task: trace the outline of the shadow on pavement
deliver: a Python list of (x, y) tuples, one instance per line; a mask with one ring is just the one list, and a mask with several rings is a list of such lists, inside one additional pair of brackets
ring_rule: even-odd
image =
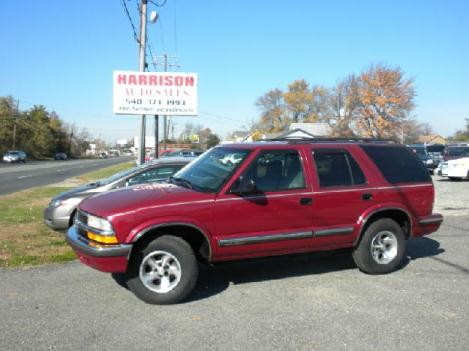
[(202, 265), (200, 268), (200, 274), (196, 287), (194, 291), (186, 302), (194, 301), (206, 298), (220, 293), (229, 287), (230, 284), (239, 284), (271, 280), (283, 279), (283, 278), (325, 273), (356, 268), (349, 250), (334, 251), (289, 255), (273, 257), (253, 259), (220, 263), (213, 266)]
[(407, 241), (406, 250), (406, 255), (409, 260), (416, 260), (422, 258), (436, 256), (446, 251), (440, 247), (440, 243), (437, 241), (428, 237), (419, 238)]
[(117, 284), (126, 289), (129, 290), (129, 289), (126, 282), (126, 278), (124, 273), (111, 273), (112, 278), (115, 280)]
[[(184, 303), (200, 300), (219, 294), (228, 288), (230, 284), (240, 284), (279, 279), (347, 270), (352, 269), (357, 269), (351, 255), (351, 250), (338, 250), (321, 252), (289, 255), (218, 263), (214, 265), (199, 264), (199, 277), (195, 289)], [(406, 256), (403, 263), (399, 269), (405, 267), (410, 261), (439, 254), (443, 252), (438, 241), (424, 237), (407, 242)], [(115, 273), (111, 276), (121, 287), (128, 289), (123, 274)]]

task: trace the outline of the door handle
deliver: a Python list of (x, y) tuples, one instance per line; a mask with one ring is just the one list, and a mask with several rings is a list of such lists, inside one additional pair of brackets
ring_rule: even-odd
[(362, 195), (362, 199), (366, 201), (369, 200), (373, 199), (372, 198), (372, 194), (370, 193), (363, 193)]
[(300, 204), (303, 205), (308, 205), (312, 204), (312, 200), (314, 199), (308, 197), (304, 197), (300, 199)]

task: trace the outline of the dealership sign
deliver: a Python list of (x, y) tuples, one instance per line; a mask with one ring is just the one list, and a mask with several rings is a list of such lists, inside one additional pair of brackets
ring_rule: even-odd
[(192, 116), (197, 115), (197, 74), (193, 73), (167, 72), (143, 72), (121, 71), (114, 71), (113, 76), (113, 112), (116, 114), (156, 115), (183, 116)]

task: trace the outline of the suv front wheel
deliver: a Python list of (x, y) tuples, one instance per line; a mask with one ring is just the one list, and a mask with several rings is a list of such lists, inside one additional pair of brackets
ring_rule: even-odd
[(192, 249), (186, 241), (178, 237), (172, 236), (161, 236), (151, 242), (131, 260), (128, 273), (127, 285), (135, 295), (147, 303), (156, 304), (172, 304), (182, 301), (193, 289), (197, 280), (198, 274), (198, 267), (196, 258)]
[(394, 271), (400, 264), (404, 255), (405, 249), (405, 240), (403, 232), (400, 226), (393, 219), (385, 218), (376, 221), (369, 225), (362, 237), (358, 245), (353, 252), (353, 259), (360, 270), (369, 274), (385, 274)]

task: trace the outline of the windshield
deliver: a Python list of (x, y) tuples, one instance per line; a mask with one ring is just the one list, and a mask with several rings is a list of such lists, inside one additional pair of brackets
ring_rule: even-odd
[(465, 156), (469, 156), (469, 147), (449, 147), (448, 149), (447, 147), (445, 154), (448, 156), (454, 157)]
[(181, 170), (172, 177), (170, 181), (179, 185), (194, 189), (194, 190), (213, 193), (218, 191), (240, 165), (245, 158), (249, 154), (250, 150), (237, 149), (225, 147), (218, 147), (212, 149), (201, 156), (196, 160)]
[(445, 146), (443, 145), (438, 144), (434, 144), (432, 145), (428, 145), (426, 146), (427, 152), (432, 153), (440, 153), (440, 154), (444, 152)]
[(143, 168), (148, 167), (148, 164), (142, 164), (142, 165), (126, 170), (118, 172), (107, 178), (99, 180), (97, 183), (101, 185), (106, 185), (125, 177)]

